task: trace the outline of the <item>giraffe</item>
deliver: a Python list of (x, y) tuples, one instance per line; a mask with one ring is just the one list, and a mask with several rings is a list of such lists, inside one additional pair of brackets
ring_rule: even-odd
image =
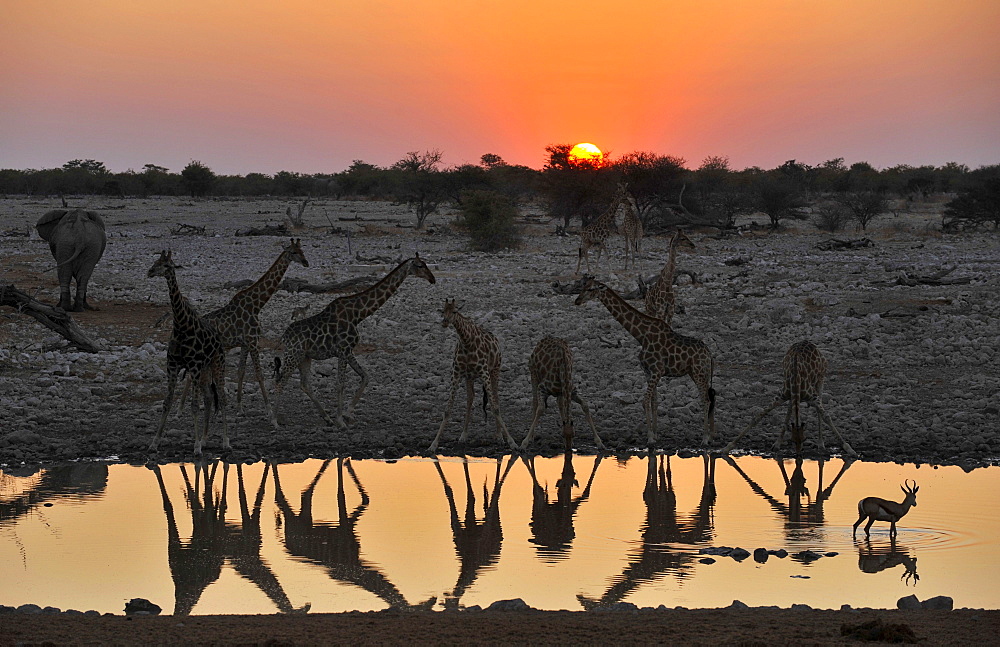
[[(241, 351), (238, 373), (237, 401), (237, 414), (242, 410), (242, 395), (247, 356), (251, 359), (266, 412), (270, 418), (270, 407), (261, 369), (258, 344), (262, 333), (259, 314), (277, 290), (292, 260), (306, 267), (310, 266), (301, 248), (300, 239), (291, 239), (271, 266), (256, 282), (235, 294), (226, 305), (209, 313), (204, 317), (219, 333), (226, 351), (239, 347)], [(179, 401), (183, 404), (190, 381), (189, 379)]]
[(785, 420), (781, 433), (772, 450), (778, 449), (783, 442), (786, 428), (790, 427), (793, 440), (796, 445), (796, 453), (800, 455), (806, 427), (800, 420), (800, 403), (809, 401), (816, 408), (818, 437), (821, 450), (825, 451), (822, 435), (822, 430), (824, 422), (834, 431), (846, 451), (853, 456), (857, 454), (836, 428), (822, 406), (822, 389), (827, 367), (827, 361), (812, 342), (805, 340), (792, 344), (782, 360), (783, 386), (778, 398), (753, 420), (749, 426), (724, 448), (724, 452), (730, 452), (737, 442), (769, 413), (783, 402), (788, 401), (788, 407)]
[(464, 379), (466, 384), (467, 404), (463, 431), (459, 439), (460, 444), (466, 440), (474, 395), (474, 380), (479, 378), (483, 384), (484, 414), (488, 401), (496, 422), (497, 434), (501, 441), (506, 441), (512, 451), (518, 448), (507, 430), (500, 413), (498, 395), (501, 360), (501, 350), (496, 337), (458, 312), (454, 299), (446, 299), (442, 314), (443, 327), (453, 326), (459, 338), (455, 348), (450, 393), (440, 427), (427, 452), (434, 453), (449, 419), (456, 392), (460, 383)]
[[(353, 354), (359, 340), (358, 324), (375, 312), (398, 290), (405, 278), (411, 275), (435, 284), (435, 277), (424, 261), (417, 255), (401, 263), (373, 286), (358, 293), (337, 298), (317, 314), (293, 322), (286, 328), (282, 339), (285, 347), (284, 358), (275, 358), (275, 403), (271, 410), (271, 422), (276, 430), (279, 426), (277, 412), (284, 380), (298, 368), (300, 376), (300, 385), (328, 425), (346, 428), (353, 419), (353, 411), (368, 382), (368, 376)], [(312, 361), (333, 358), (338, 358), (337, 405), (336, 419), (331, 418), (313, 393), (310, 382)], [(343, 404), (347, 364), (361, 377), (361, 383), (344, 412)]]
[(188, 300), (181, 295), (178, 285), (171, 251), (164, 250), (148, 272), (148, 278), (161, 276), (166, 278), (173, 316), (173, 327), (167, 350), (167, 393), (164, 403), (159, 426), (149, 448), (149, 452), (155, 452), (162, 436), (173, 400), (178, 376), (181, 370), (186, 371), (202, 391), (204, 417), (202, 433), (198, 432), (198, 404), (196, 398), (192, 398), (192, 412), (194, 419), (194, 453), (201, 456), (203, 444), (208, 437), (212, 402), (222, 415), (223, 437), (223, 450), (230, 450), (225, 405), (224, 375), (225, 371), (225, 349), (220, 336), (213, 327), (200, 317)]
[(695, 245), (682, 230), (677, 229), (668, 242), (668, 257), (656, 280), (648, 290), (645, 296), (645, 302), (646, 314), (663, 319), (670, 325), (676, 306), (676, 294), (673, 287), (676, 265), (677, 250), (681, 248), (694, 249)]
[(630, 255), (635, 268), (636, 258), (640, 250), (641, 242), (644, 233), (642, 222), (639, 216), (639, 210), (634, 198), (631, 193), (627, 191), (627, 185), (624, 185), (623, 194), (624, 198), (621, 203), (625, 207), (624, 212), (622, 229), (625, 242), (625, 269), (627, 270)]
[(698, 339), (677, 334), (664, 320), (643, 314), (634, 308), (612, 289), (591, 277), (587, 277), (575, 304), (581, 305), (593, 299), (599, 299), (612, 315), (641, 345), (639, 360), (647, 379), (647, 389), (643, 402), (648, 432), (648, 445), (653, 446), (656, 439), (658, 411), (657, 388), (660, 379), (690, 376), (700, 393), (705, 409), (703, 444), (707, 444), (715, 434), (714, 410), (715, 406), (715, 391), (712, 387), (714, 361), (706, 344)]
[(599, 263), (601, 254), (604, 249), (605, 240), (617, 229), (615, 217), (619, 206), (625, 199), (627, 193), (624, 184), (619, 184), (610, 207), (603, 214), (581, 230), (581, 242), (578, 252), (578, 262), (576, 271), (579, 275), (581, 262), (585, 260), (588, 274), (590, 270), (588, 250), (593, 247), (597, 249), (597, 257), (595, 261), (595, 266)]
[(521, 445), (521, 450), (525, 450), (534, 437), (535, 428), (549, 396), (556, 396), (559, 407), (566, 452), (571, 452), (574, 432), (570, 409), (572, 400), (580, 405), (594, 434), (595, 443), (600, 451), (606, 449), (598, 434), (588, 406), (579, 394), (572, 380), (572, 353), (567, 343), (561, 338), (546, 336), (538, 342), (529, 360), (529, 371), (532, 385), (533, 409), (533, 418), (527, 435)]

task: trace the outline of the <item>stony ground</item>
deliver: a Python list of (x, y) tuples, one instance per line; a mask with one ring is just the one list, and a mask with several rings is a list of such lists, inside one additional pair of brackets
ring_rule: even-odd
[(844, 631), (872, 631), (884, 642), (918, 642), (922, 645), (994, 645), (1000, 625), (1000, 612), (968, 610), (944, 611), (838, 611), (759, 609), (739, 611), (705, 609), (623, 613), (552, 612), (408, 613), (388, 612), (284, 616), (199, 616), (186, 618), (109, 616), (94, 618), (12, 614), (0, 615), (0, 645), (127, 644), (241, 645), (398, 644), (644, 644), (725, 645), (863, 645)]
[[(935, 230), (940, 204), (924, 204), (905, 215), (876, 222), (871, 247), (847, 251), (819, 251), (815, 244), (830, 237), (803, 223), (782, 232), (722, 236), (714, 229), (693, 232), (696, 249), (681, 256), (678, 269), (695, 273), (697, 284), (682, 274), (677, 296), (685, 311), (675, 316), (675, 329), (708, 342), (716, 361), (718, 448), (734, 436), (778, 393), (781, 357), (792, 342), (810, 338), (829, 359), (825, 407), (847, 439), (865, 460), (955, 463), (970, 467), (993, 463), (1000, 454), (997, 296), (1000, 238), (993, 234), (942, 235)], [(551, 286), (574, 281), (577, 238), (555, 236), (555, 223), (534, 215), (525, 220), (525, 245), (516, 252), (486, 254), (468, 251), (465, 237), (448, 226), (450, 215), (432, 215), (425, 231), (415, 231), (413, 215), (385, 203), (315, 201), (305, 210), (306, 227), (296, 231), (311, 266), (292, 265), (287, 276), (318, 284), (363, 277), (378, 278), (416, 251), (432, 265), (437, 284), (409, 278), (393, 298), (362, 324), (357, 357), (372, 378), (348, 431), (326, 428), (293, 378), (279, 406), (286, 423), (277, 433), (268, 424), (256, 384), (249, 380), (243, 414), (231, 420), (232, 460), (342, 455), (390, 458), (424, 452), (436, 432), (447, 399), (455, 331), (441, 327), (440, 311), (446, 297), (457, 297), (464, 313), (499, 336), (504, 354), (500, 408), (518, 442), (528, 430), (531, 400), (526, 361), (538, 340), (548, 333), (566, 338), (574, 352), (576, 383), (592, 408), (601, 436), (614, 452), (630, 452), (645, 445), (641, 399), (646, 384), (636, 358), (638, 345), (598, 302), (578, 306)], [(154, 324), (169, 308), (165, 281), (145, 275), (161, 249), (172, 248), (183, 292), (202, 313), (224, 304), (237, 290), (226, 283), (259, 277), (275, 259), (287, 237), (237, 236), (236, 232), (282, 221), (291, 200), (80, 199), (70, 204), (99, 210), (108, 224), (108, 248), (91, 281), (90, 300), (102, 310), (74, 315), (81, 327), (105, 346), (96, 354), (78, 352), (30, 318), (5, 307), (0, 313), (0, 464), (92, 458), (145, 462), (165, 396), (165, 349), (171, 323)], [(31, 227), (57, 200), (9, 198), (0, 200), (0, 280), (54, 304), (58, 289), (48, 248)], [(690, 379), (677, 379), (660, 386), (659, 447), (668, 452), (699, 449), (702, 409)], [(266, 377), (294, 309), (305, 306), (312, 315), (338, 295), (279, 291), (262, 313)], [(622, 272), (622, 239), (614, 237), (596, 275), (622, 293), (636, 288), (635, 276), (656, 274), (665, 260), (665, 238), (646, 238), (637, 271)], [(468, 445), (458, 445), (464, 399), (460, 393), (440, 450), (446, 453), (495, 454), (504, 451), (479, 410), (475, 411)], [(188, 412), (171, 418), (157, 460), (190, 459), (192, 422)], [(768, 451), (780, 427), (782, 408), (741, 442), (741, 450)], [(900, 274), (929, 275), (954, 266), (949, 278), (970, 278), (966, 285), (908, 287), (897, 283)], [(335, 408), (336, 361), (316, 365), (314, 385), (329, 409)], [(537, 452), (558, 451), (557, 414), (553, 405), (544, 416)], [(586, 452), (595, 448), (577, 411), (578, 448)], [(181, 224), (205, 228), (204, 235), (175, 234)], [(213, 434), (206, 451), (219, 452), (220, 435)], [(827, 447), (839, 452), (839, 443), (827, 433)], [(814, 433), (815, 415), (807, 409), (810, 433)], [(804, 453), (819, 453), (811, 438)], [(236, 352), (227, 375), (235, 376)]]

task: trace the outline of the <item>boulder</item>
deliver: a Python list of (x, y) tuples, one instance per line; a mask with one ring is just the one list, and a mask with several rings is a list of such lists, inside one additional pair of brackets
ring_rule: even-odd
[(912, 594), (897, 600), (897, 608), (901, 610), (918, 610), (923, 608), (919, 600), (915, 595)]
[(929, 610), (953, 610), (954, 606), (954, 603), (952, 598), (948, 596), (936, 596), (925, 600), (921, 604), (921, 608)]

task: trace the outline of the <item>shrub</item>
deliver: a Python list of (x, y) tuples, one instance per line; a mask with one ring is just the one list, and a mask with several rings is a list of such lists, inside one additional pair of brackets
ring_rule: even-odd
[(846, 207), (839, 203), (835, 202), (823, 202), (816, 205), (814, 209), (815, 216), (813, 221), (817, 228), (824, 231), (832, 233), (840, 231), (846, 224), (851, 217)]
[(460, 225), (469, 231), (471, 248), (480, 251), (496, 251), (507, 248), (517, 248), (520, 243), (520, 233), (514, 221), (518, 213), (517, 207), (513, 200), (498, 192), (486, 190), (472, 190), (464, 193), (462, 197)]

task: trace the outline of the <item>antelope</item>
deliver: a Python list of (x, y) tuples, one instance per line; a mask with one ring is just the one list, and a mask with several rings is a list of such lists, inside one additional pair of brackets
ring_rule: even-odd
[(863, 520), (869, 519), (864, 528), (866, 537), (870, 535), (869, 530), (874, 521), (890, 521), (890, 537), (895, 537), (897, 533), (896, 528), (896, 522), (908, 513), (910, 508), (916, 506), (916, 494), (919, 488), (914, 480), (913, 487), (908, 485), (908, 479), (901, 488), (905, 495), (904, 500), (899, 503), (876, 497), (867, 497), (858, 502), (859, 519), (853, 524), (853, 536), (856, 536), (856, 530)]

